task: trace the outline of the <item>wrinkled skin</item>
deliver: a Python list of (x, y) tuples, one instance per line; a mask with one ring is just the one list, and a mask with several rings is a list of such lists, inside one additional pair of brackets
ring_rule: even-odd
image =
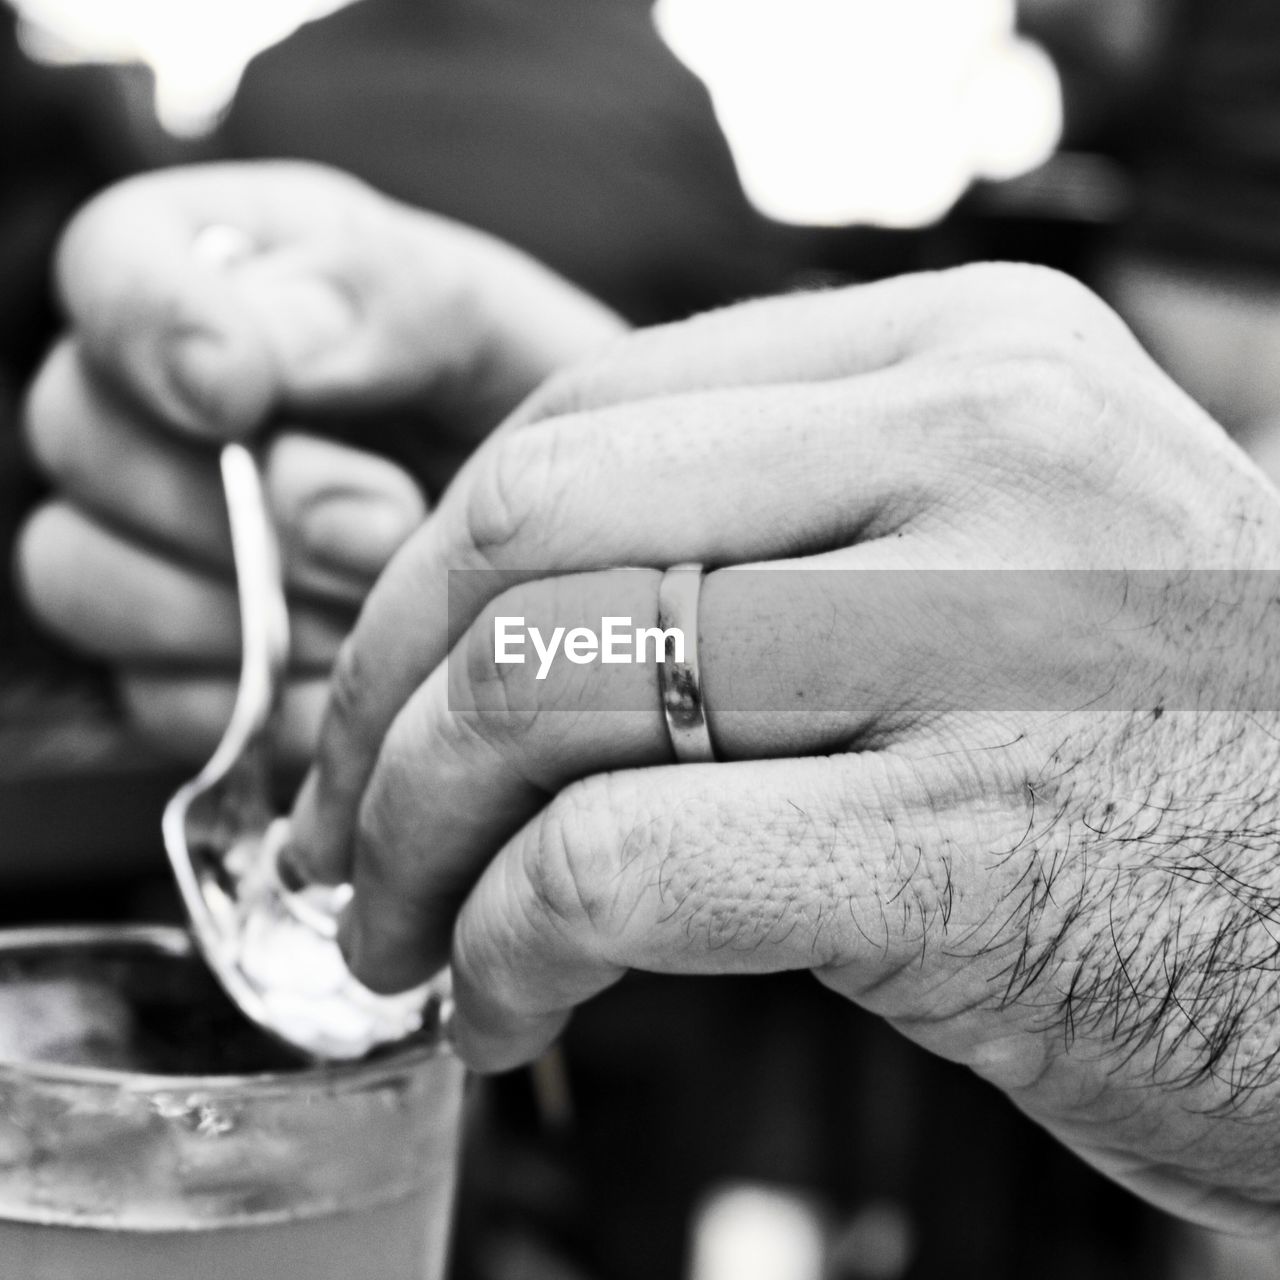
[[(632, 968), (678, 974), (805, 969), (928, 1048), (975, 1069), (1097, 1167), (1171, 1210), (1224, 1227), (1271, 1230), (1280, 1183), (1280, 994), (1277, 985), (1280, 675), (1275, 664), (1280, 497), (1220, 430), (1150, 362), (1114, 315), (1077, 285), (1033, 268), (987, 267), (753, 304), (630, 338), (553, 379), (488, 440), (378, 582), (339, 660), (316, 765), (297, 804), (294, 861), (312, 877), (356, 882), (343, 942), (357, 975), (385, 990), (408, 985), (448, 958), (455, 970), (461, 1051), (480, 1069), (507, 1068), (544, 1048), (576, 1005)], [(493, 660), (493, 618), (519, 614), (546, 630), (614, 614), (652, 621), (661, 568), (690, 559), (714, 566), (773, 565), (744, 592), (727, 569), (705, 579), (699, 621), (703, 678), (721, 763), (673, 766), (652, 665), (604, 677), (597, 666), (498, 666)], [(826, 576), (776, 572), (778, 565), (847, 570)], [(618, 679), (637, 697), (620, 710)]]

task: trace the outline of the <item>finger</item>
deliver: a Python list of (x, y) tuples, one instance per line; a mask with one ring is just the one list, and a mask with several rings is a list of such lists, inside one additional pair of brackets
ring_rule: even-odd
[(275, 438), (267, 448), (263, 466), (265, 488), (283, 551), (289, 583), (313, 594), (360, 604), (377, 576), (426, 516), (426, 502), (414, 481), (396, 465), (375, 455), (308, 435), (287, 432)]
[[(234, 676), (219, 678), (203, 673), (168, 674), (126, 670), (116, 678), (118, 693), (129, 720), (143, 736), (170, 753), (197, 763), (209, 758), (228, 725), (236, 696), (237, 682)], [(278, 765), (298, 769), (311, 757), (326, 694), (326, 680), (294, 677), (286, 684), (273, 728), (273, 756)]]
[[(461, 910), (452, 949), (457, 1044), (466, 1061), (482, 1070), (504, 1069), (536, 1055), (559, 1031), (573, 1008), (632, 969), (681, 974), (756, 973), (829, 967), (840, 972), (843, 991), (855, 996), (932, 952), (926, 945), (948, 911), (947, 888), (961, 878), (964, 853), (945, 844), (950, 798), (931, 780), (933, 795), (910, 763), (886, 757), (846, 755), (829, 759), (659, 768), (597, 776), (566, 790), (509, 842), (485, 872)], [(357, 974), (363, 972), (362, 948), (377, 924), (361, 910), (359, 889), (351, 957)], [(922, 988), (928, 987), (928, 972), (912, 974)], [(988, 824), (1003, 833), (1004, 815)], [(989, 833), (972, 829), (975, 844)]]
[[(293, 864), (303, 879), (340, 883), (355, 873), (368, 885), (369, 910), (401, 919), (402, 931), (380, 928), (366, 946), (365, 963), (377, 986), (395, 990), (414, 985), (445, 962), (454, 911), (494, 850), (561, 788), (591, 773), (670, 762), (671, 748), (662, 710), (658, 663), (660, 640), (643, 632), (658, 619), (659, 573), (641, 570), (556, 577), (510, 589), (492, 603), (394, 720), (361, 803), (360, 822), (350, 857), (337, 865), (315, 865), (306, 846), (294, 849)], [(914, 576), (886, 573), (881, 556), (873, 572), (840, 572), (813, 559), (790, 571), (780, 562), (766, 571), (733, 570), (711, 575), (703, 585), (696, 637), (703, 691), (719, 754), (726, 759), (798, 755), (868, 744), (872, 728), (911, 721), (914, 707), (935, 705), (945, 693), (946, 668), (930, 639), (928, 589)], [(604, 619), (613, 619), (615, 662), (570, 661), (562, 651), (544, 660), (528, 647), (528, 636), (570, 635), (578, 627), (599, 637)], [(496, 662), (497, 623), (519, 620), (517, 662)], [(412, 929), (418, 945), (406, 948), (403, 933)]]
[[(422, 403), (479, 406), (488, 426), (557, 367), (619, 332), (621, 324), (602, 307), (518, 252), (477, 232), (396, 204), (346, 175), (314, 165), (289, 163), (196, 166), (152, 174), (121, 184), (91, 203), (72, 223), (58, 252), (57, 275), (68, 312), (92, 362), (115, 376), (160, 419), (197, 434), (222, 438), (248, 433), (279, 409), (336, 411)], [(243, 238), (246, 250), (229, 258), (201, 252), (211, 228), (229, 229)]]
[[(364, 229), (345, 222), (234, 264), (231, 275), (246, 308), (275, 357), (283, 403), (293, 409), (329, 415), (415, 406), (435, 411), (445, 433), (473, 440), (477, 423), (486, 432), (550, 373), (616, 337), (624, 328), (610, 312), (511, 247), (464, 226), (382, 201), (376, 207), (366, 200)], [(347, 312), (314, 334), (313, 310), (336, 312), (331, 297)]]
[[(106, 661), (169, 666), (238, 667), (240, 652), (239, 610), (233, 585), (197, 569), (160, 557), (108, 530), (66, 504), (52, 502), (33, 514), (21, 532), (17, 552), (18, 584), (35, 616), (49, 629), (86, 654)], [(298, 670), (328, 671), (345, 631), (345, 622), (312, 605), (291, 609), (292, 659)]]
[(1037, 267), (1018, 264), (982, 264), (934, 273), (916, 273), (860, 286), (755, 301), (640, 332), (551, 378), (519, 408), (506, 425), (509, 430), (551, 417), (701, 390), (844, 379), (924, 358), (939, 359), (977, 348), (991, 349), (1002, 337), (1015, 336), (1014, 350), (1056, 347), (1068, 322), (1080, 342), (1137, 344), (1122, 322), (1093, 294), (1068, 277)]
[(258, 230), (264, 211), (235, 184), (208, 183), (206, 174), (194, 181), (150, 176), (121, 184), (88, 204), (71, 223), (56, 253), (55, 270), (62, 300), (90, 361), (119, 380), (128, 393), (160, 420), (200, 436), (226, 437), (247, 434), (264, 420), (277, 400), (279, 376), (274, 357), (247, 312), (223, 262), (196, 251), (199, 234), (211, 223)]
[[(621, 564), (667, 565), (690, 559), (710, 564), (776, 558), (874, 537), (897, 528), (925, 505), (931, 477), (945, 475), (960, 450), (954, 395), (961, 375), (950, 368), (931, 380), (891, 371), (859, 381), (699, 394), (544, 422), (491, 442), (463, 473), (433, 518), (390, 565), (375, 588), (339, 661), (313, 775), (294, 810), (295, 837), (314, 867), (339, 867), (350, 842), (358, 802), (379, 745), (397, 712), (489, 600), (517, 581), (551, 570), (559, 574)], [(449, 574), (458, 568), (485, 568), (489, 573)]]
[[(108, 524), (200, 562), (226, 569), (231, 562), (225, 499), (214, 451), (151, 424), (85, 365), (74, 341), (63, 341), (51, 354), (29, 393), (25, 417), (26, 437), (35, 459), (64, 492)], [(287, 580), (317, 596), (358, 604), (376, 575), (426, 514), (420, 491), (407, 474), (382, 458), (314, 437), (289, 432), (276, 437), (264, 453), (264, 480), (282, 545)]]
[(459, 643), (446, 667), (438, 668), (400, 714), (386, 740), (362, 804), (360, 827), (351, 858), (336, 866), (315, 866), (305, 845), (294, 849), (291, 862), (303, 879), (336, 882), (353, 879), (362, 887), (362, 916), (379, 921), (362, 958), (365, 976), (379, 990), (402, 990), (425, 979), (445, 963), (454, 914), (490, 855), (565, 783), (595, 769), (643, 765), (671, 759), (653, 665), (581, 665), (564, 660), (539, 668), (535, 654), (520, 664), (495, 664), (491, 616), (523, 616), (549, 637), (556, 627), (600, 626), (601, 616), (655, 618), (658, 576), (650, 570), (558, 578), (508, 591)]
[(150, 427), (141, 413), (87, 366), (76, 341), (66, 338), (55, 346), (32, 383), (24, 405), (23, 425), (27, 447), (39, 467), (63, 492), (109, 521), (213, 563), (230, 564), (230, 540), (216, 454), (168, 432)]

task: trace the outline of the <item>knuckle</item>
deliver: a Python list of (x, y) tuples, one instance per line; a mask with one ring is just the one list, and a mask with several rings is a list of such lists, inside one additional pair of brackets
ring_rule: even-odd
[[(620, 875), (621, 862), (616, 842), (611, 837), (610, 815), (628, 810), (627, 802), (617, 795), (619, 784), (616, 775), (598, 775), (569, 786), (536, 818), (530, 838), (525, 845), (524, 873), (529, 892), (527, 910), (531, 919), (575, 931), (584, 928), (594, 934), (611, 933), (619, 921), (620, 894), (627, 878)], [(640, 853), (632, 847), (630, 858)]]
[(331, 668), (328, 701), (325, 717), (325, 738), (327, 742), (336, 738), (345, 743), (362, 742), (361, 728), (366, 721), (366, 703), (368, 683), (362, 650), (354, 634), (346, 637), (339, 646)]
[(976, 307), (988, 320), (1016, 333), (1039, 332), (1048, 343), (1072, 343), (1078, 347), (1082, 342), (1139, 349), (1124, 322), (1102, 298), (1075, 278), (1057, 269), (1036, 264), (1002, 262), (974, 264), (953, 270), (959, 298), (967, 308)]
[(588, 388), (591, 380), (589, 363), (560, 370), (550, 375), (527, 400), (519, 415), (521, 421), (531, 425), (553, 418), (577, 413), (590, 406), (591, 400)]
[(592, 355), (553, 373), (527, 398), (514, 417), (513, 423), (523, 427), (555, 418), (579, 415), (629, 397), (624, 390), (631, 381), (626, 375), (636, 356), (647, 344), (661, 340), (662, 326), (653, 329), (622, 333), (608, 341)]
[(511, 432), (492, 448), (478, 473), (466, 504), (465, 535), (469, 551), (484, 567), (512, 566), (538, 553), (541, 542), (538, 532), (554, 505), (553, 495), (558, 481), (559, 432), (552, 424)]
[(539, 718), (543, 692), (537, 680), (537, 654), (524, 653), (522, 662), (498, 662), (495, 653), (496, 620), (501, 617), (520, 617), (537, 627), (550, 613), (538, 584), (522, 584), (509, 589), (487, 605), (482, 615), (468, 632), (466, 643), (466, 669), (468, 692), (468, 708), (481, 735), (488, 739), (509, 739), (530, 734)]
[(1094, 294), (1072, 277), (1054, 268), (1032, 263), (1004, 262), (985, 262), (956, 267), (951, 274), (962, 295), (989, 302), (1017, 300), (1025, 302), (1032, 298), (1061, 303), (1081, 304), (1102, 309), (1102, 305)]
[(997, 360), (993, 370), (995, 381), (992, 391), (1012, 426), (1045, 416), (1056, 426), (1069, 426), (1081, 418), (1094, 418), (1105, 401), (1105, 394), (1089, 361), (1050, 346), (1040, 349), (1010, 353)]
[(1004, 264), (1010, 292), (1016, 294), (1019, 289), (1026, 288), (1045, 305), (1045, 313), (1061, 332), (1074, 325), (1084, 325), (1089, 332), (1125, 329), (1110, 306), (1093, 291), (1074, 277), (1058, 269), (1035, 264)]
[(1005, 464), (1017, 464), (1029, 457), (1043, 461), (1047, 454), (1074, 453), (1103, 434), (1100, 428), (1108, 416), (1109, 399), (1106, 381), (1089, 358), (1048, 344), (1038, 344), (973, 356), (955, 362), (941, 390), (942, 405), (950, 422), (955, 445), (969, 466), (979, 457)]
[(490, 768), (494, 755), (502, 753), (502, 744), (495, 740), (495, 735), (468, 710), (454, 711), (421, 726), (421, 741), (424, 751), (430, 754), (433, 785), (437, 791), (467, 785), (474, 777), (478, 768)]

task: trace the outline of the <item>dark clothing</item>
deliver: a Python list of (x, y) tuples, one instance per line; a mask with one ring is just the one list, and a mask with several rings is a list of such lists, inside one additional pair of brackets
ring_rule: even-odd
[(1128, 235), (1135, 248), (1213, 265), (1280, 272), (1280, 6), (1273, 0), (1180, 0), (1169, 31), (1161, 70), (1144, 109), (1128, 130), (1137, 186), (1137, 208)]
[(782, 287), (788, 274), (781, 240), (745, 199), (705, 89), (660, 42), (647, 5), (636, 0), (364, 0), (304, 29), (251, 65), (222, 138), (235, 156), (293, 156), (335, 163), (403, 201), (457, 218), (522, 247), (638, 323), (652, 323)]

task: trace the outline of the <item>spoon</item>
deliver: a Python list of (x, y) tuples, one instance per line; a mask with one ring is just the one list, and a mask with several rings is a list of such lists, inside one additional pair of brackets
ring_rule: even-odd
[(362, 1057), (377, 1046), (443, 1028), (448, 1004), (447, 983), (439, 980), (393, 996), (378, 995), (359, 983), (347, 968), (337, 944), (338, 920), (351, 895), (350, 885), (291, 888), (281, 880), (277, 857), (289, 838), (288, 818), (278, 816), (272, 799), (270, 735), (287, 670), (290, 634), (278, 542), (267, 508), (260, 471), (251, 452), (241, 444), (227, 444), (221, 451), (222, 480), (228, 507), (242, 627), (242, 662), (238, 689), (229, 725), (207, 765), (172, 797), (161, 819), (164, 841), (197, 946), (216, 977), (242, 1011), (260, 1027), (313, 1058), (348, 1059)]

